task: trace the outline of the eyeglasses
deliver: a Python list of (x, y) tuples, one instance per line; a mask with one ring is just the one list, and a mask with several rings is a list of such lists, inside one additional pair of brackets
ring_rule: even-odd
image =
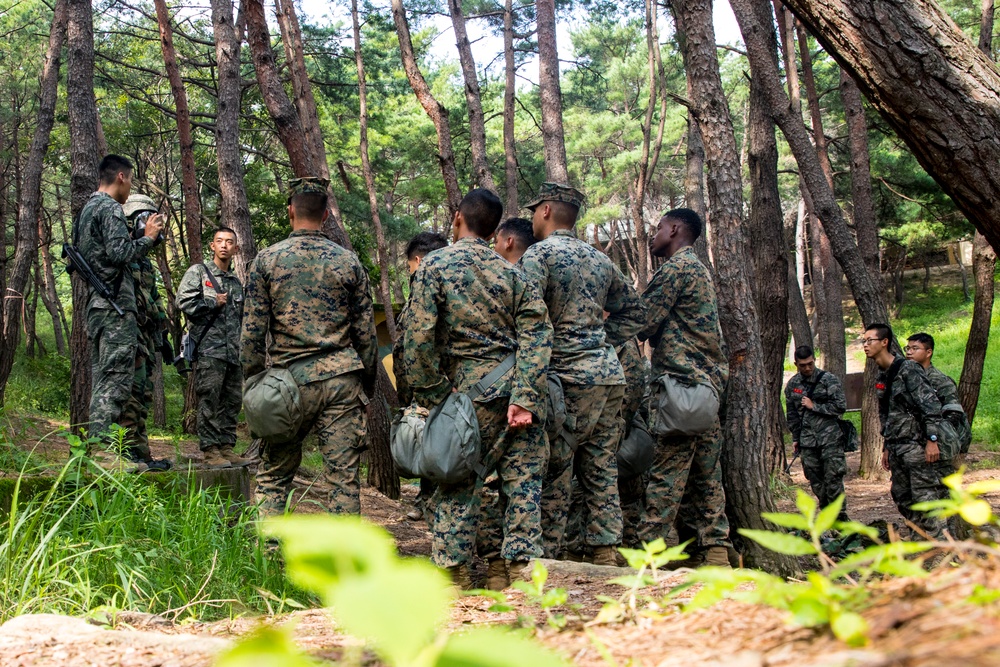
[(860, 338), (859, 340), (863, 346), (866, 346), (885, 339), (875, 338)]
[(919, 346), (908, 346), (904, 347), (904, 352), (915, 352), (927, 350), (928, 348), (923, 347)]

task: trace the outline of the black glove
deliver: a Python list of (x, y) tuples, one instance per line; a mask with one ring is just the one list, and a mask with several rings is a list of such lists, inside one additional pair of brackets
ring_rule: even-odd
[(173, 349), (166, 338), (164, 337), (160, 345), (159, 350), (161, 353), (163, 362), (171, 364), (174, 362), (174, 354)]

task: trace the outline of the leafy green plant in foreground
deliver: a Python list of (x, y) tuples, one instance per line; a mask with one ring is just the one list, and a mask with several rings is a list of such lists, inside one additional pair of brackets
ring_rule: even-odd
[(647, 614), (658, 606), (653, 598), (649, 596), (639, 597), (639, 591), (658, 583), (658, 570), (670, 563), (689, 559), (685, 550), (691, 540), (667, 549), (664, 539), (660, 538), (650, 543), (644, 543), (642, 549), (619, 548), (619, 552), (625, 557), (630, 567), (636, 570), (636, 573), (612, 579), (608, 582), (626, 587), (625, 593), (617, 599), (609, 596), (597, 596), (605, 603), (595, 619), (594, 623), (608, 623), (631, 619)]
[[(392, 667), (520, 667), (524, 665), (544, 667), (565, 665), (561, 659), (526, 637), (503, 628), (479, 628), (452, 634), (445, 629), (456, 593), (443, 572), (425, 560), (400, 558), (388, 533), (356, 517), (290, 516), (266, 521), (263, 530), (267, 536), (280, 538), (288, 576), (294, 584), (316, 593), (329, 608), (339, 630), (364, 640), (380, 659)], [(288, 641), (286, 633), (265, 627), (219, 658), (218, 667), (258, 667), (266, 664), (303, 666), (315, 664)], [(363, 655), (343, 655), (339, 664), (362, 664)]]

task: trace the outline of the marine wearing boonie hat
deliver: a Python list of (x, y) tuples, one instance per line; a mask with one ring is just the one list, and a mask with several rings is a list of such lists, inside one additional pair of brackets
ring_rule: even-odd
[(537, 206), (547, 201), (557, 201), (570, 204), (580, 209), (583, 205), (585, 201), (585, 196), (578, 190), (566, 184), (551, 182), (543, 182), (539, 189), (537, 197), (524, 206), (526, 208), (533, 211)]
[(137, 194), (133, 194), (128, 197), (126, 202), (123, 206), (123, 211), (126, 216), (129, 217), (138, 212), (145, 211), (157, 212), (158, 208), (152, 199), (145, 195)]
[(330, 180), (322, 177), (298, 177), (290, 180), (287, 192), (288, 203), (290, 203), (292, 198), (299, 195), (312, 194), (319, 194), (326, 195)]

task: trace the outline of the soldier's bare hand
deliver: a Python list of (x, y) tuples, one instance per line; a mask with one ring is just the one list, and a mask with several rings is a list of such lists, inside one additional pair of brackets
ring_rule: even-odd
[(889, 455), (887, 450), (883, 450), (881, 459), (881, 463), (884, 470), (888, 471), (890, 470), (889, 463)]
[(533, 417), (531, 412), (515, 404), (510, 404), (507, 414), (508, 424), (511, 428), (523, 428), (531, 425)]
[(798, 442), (793, 442), (793, 451), (794, 455), (799, 453), (800, 446)]
[(147, 220), (144, 232), (144, 236), (155, 240), (160, 234), (163, 231), (165, 216), (158, 213), (153, 215)]
[(940, 460), (940, 452), (938, 444), (932, 441), (927, 441), (925, 451), (925, 461), (928, 463), (933, 463)]
[(814, 403), (812, 399), (804, 395), (801, 402), (803, 407), (810, 410), (814, 410)]
[(219, 307), (223, 306), (227, 303), (228, 297), (228, 293), (217, 293), (215, 299), (216, 297), (216, 306)]

